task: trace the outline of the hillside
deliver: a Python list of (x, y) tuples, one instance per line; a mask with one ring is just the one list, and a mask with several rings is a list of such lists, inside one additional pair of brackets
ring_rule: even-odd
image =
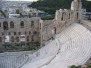
[[(56, 10), (57, 10), (61, 8), (63, 8), (70, 9), (71, 3), (73, 0), (39, 0), (36, 2), (34, 2), (30, 5), (28, 6), (31, 7), (36, 8), (40, 10), (42, 10), (49, 13), (50, 14), (54, 14)], [(82, 0), (83, 4), (83, 8), (91, 9), (90, 8), (89, 6), (91, 5), (91, 2), (87, 2), (86, 0)]]

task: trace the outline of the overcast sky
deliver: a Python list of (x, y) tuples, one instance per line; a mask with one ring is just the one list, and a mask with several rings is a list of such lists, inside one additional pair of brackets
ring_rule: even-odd
[[(36, 0), (4, 0), (7, 1), (38, 1)], [(90, 1), (91, 1), (91, 0), (87, 0)]]
[(38, 1), (36, 0), (4, 0), (7, 1)]

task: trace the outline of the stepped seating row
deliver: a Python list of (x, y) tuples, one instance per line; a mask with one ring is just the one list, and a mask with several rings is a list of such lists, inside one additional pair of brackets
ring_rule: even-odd
[(80, 24), (87, 28), (87, 29), (91, 31), (91, 22), (90, 21), (82, 20), (82, 22)]
[[(74, 28), (70, 30), (68, 28), (68, 32), (66, 29), (67, 32), (62, 34), (67, 34), (62, 36), (64, 36), (70, 38), (66, 40), (67, 42), (62, 45), (60, 46), (62, 46), (59, 53), (54, 59), (55, 60), (52, 60), (50, 64), (46, 65), (43, 67), (41, 68), (66, 68), (71, 65), (82, 65), (83, 64), (90, 58), (91, 54), (91, 33), (85, 28), (84, 30), (84, 27), (80, 25), (78, 24), (76, 24), (80, 26), (78, 26), (79, 28), (79, 29), (74, 27)], [(59, 38), (62, 39), (66, 39), (64, 38)], [(63, 35), (58, 36), (60, 37)]]
[(34, 55), (38, 54), (39, 52), (39, 55), (34, 58), (31, 59), (35, 61), (31, 61), (30, 63), (25, 64), (22, 68), (31, 68), (29, 67), (36, 68), (69, 68), (67, 67), (74, 64), (75, 65), (79, 65), (83, 64), (90, 58), (91, 54), (91, 33), (88, 31), (90, 30), (88, 30), (79, 24), (75, 23), (72, 24), (60, 33), (61, 34), (56, 35), (55, 40), (54, 40), (48, 44), (44, 47), (40, 49), (40, 50), (33, 54)]
[[(57, 40), (55, 40), (51, 42), (47, 45), (41, 49), (36, 52), (32, 55), (33, 59), (30, 61), (34, 62), (32, 61), (37, 61), (38, 60), (49, 56), (56, 55), (58, 51), (59, 47), (58, 43), (57, 45)], [(35, 56), (35, 60), (34, 58)]]
[(28, 56), (24, 54), (20, 55), (22, 54), (17, 55), (13, 54), (15, 55), (12, 54), (12, 56), (10, 55), (11, 56), (7, 55), (4, 55), (0, 56), (0, 68), (17, 68), (21, 66), (28, 60)]
[[(1, 58), (0, 59), (0, 68), (21, 68), (19, 67), (24, 68), (32, 68), (30, 67), (35, 68), (67, 68), (71, 65), (81, 65), (83, 64), (90, 58), (91, 54), (91, 34), (88, 29), (87, 29), (81, 25), (76, 23), (74, 23), (72, 24), (61, 32), (61, 33), (56, 35), (54, 40), (49, 41), (46, 46), (40, 49), (36, 52), (32, 54), (25, 55), (25, 52), (24, 54), (22, 53), (17, 54), (15, 53), (16, 54), (11, 53), (10, 55), (12, 56), (10, 58), (7, 54), (7, 56), (4, 56), (4, 54), (1, 54), (0, 57), (3, 57)], [(23, 66), (22, 66), (25, 62), (26, 64)], [(27, 64), (26, 62), (27, 60)]]

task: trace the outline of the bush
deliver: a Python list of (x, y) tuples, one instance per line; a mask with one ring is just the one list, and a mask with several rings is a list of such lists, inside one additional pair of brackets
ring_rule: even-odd
[(71, 68), (78, 68), (74, 65), (73, 65), (71, 66), (69, 67)]
[(90, 64), (86, 66), (88, 67), (86, 68), (91, 68), (91, 64)]

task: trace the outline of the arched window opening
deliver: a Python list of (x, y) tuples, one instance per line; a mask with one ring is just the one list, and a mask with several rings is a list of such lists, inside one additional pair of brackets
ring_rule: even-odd
[(34, 21), (31, 21), (31, 27), (34, 27)]
[(56, 35), (56, 27), (54, 27), (52, 31), (53, 36), (55, 33)]
[(79, 17), (79, 16), (78, 12), (77, 15), (77, 21)]
[(21, 32), (17, 33), (20, 35), (21, 35)]
[(31, 38), (31, 41), (34, 41), (34, 34)]
[(10, 31), (8, 34), (9, 35), (11, 35)]
[(19, 37), (17, 35), (16, 40), (16, 42), (19, 42)]
[(1, 26), (1, 21), (0, 23), (0, 28)]
[(10, 23), (10, 28), (14, 28), (14, 22), (12, 20)]
[(5, 21), (3, 23), (3, 28), (4, 30), (8, 30), (8, 23), (9, 22)]
[(40, 24), (40, 30), (41, 28), (41, 22)]
[(25, 33), (26, 34), (27, 34), (26, 30)]
[(33, 34), (37, 34), (37, 31), (34, 31)]
[(12, 35), (11, 40), (11, 42), (14, 42), (14, 37)]
[(68, 19), (70, 19), (70, 12), (69, 15)]
[(63, 20), (64, 15), (64, 11), (62, 14), (61, 20)]
[(16, 32), (14, 32), (14, 35), (16, 35)]
[(2, 32), (2, 35), (4, 35), (4, 32)]
[(27, 42), (29, 42), (29, 36), (27, 36)]
[(21, 21), (20, 23), (20, 27), (23, 28), (24, 28), (24, 21)]
[(2, 42), (2, 37), (0, 37), (0, 42)]
[(29, 32), (29, 36), (31, 34), (30, 30)]

